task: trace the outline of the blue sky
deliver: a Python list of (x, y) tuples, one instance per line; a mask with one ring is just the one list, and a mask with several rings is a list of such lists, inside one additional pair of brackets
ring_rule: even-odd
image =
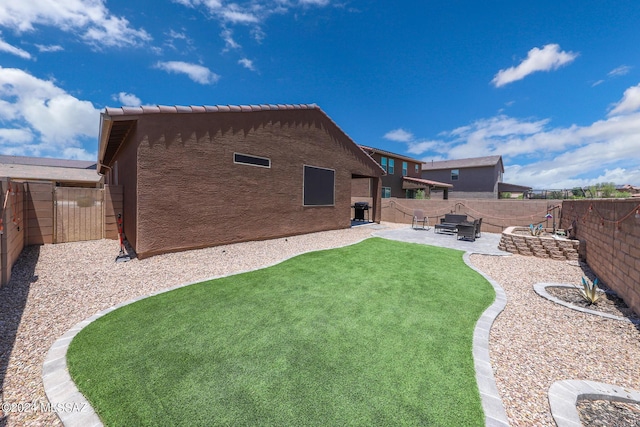
[(0, 154), (96, 159), (99, 115), (106, 106), (316, 103), (356, 142), (429, 161), (502, 154), (507, 182), (541, 188), (571, 188), (605, 181), (640, 186), (640, 1), (479, 1), (239, 0), (232, 2), (221, 0), (0, 0)]

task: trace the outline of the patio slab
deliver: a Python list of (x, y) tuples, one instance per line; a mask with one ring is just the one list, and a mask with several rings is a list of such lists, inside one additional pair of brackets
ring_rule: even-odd
[(503, 256), (511, 255), (511, 253), (497, 249), (501, 238), (501, 234), (482, 232), (481, 236), (474, 241), (458, 240), (456, 234), (436, 233), (433, 227), (426, 229), (414, 229), (409, 225), (403, 228), (383, 230), (374, 233), (375, 236), (395, 240), (443, 247), (461, 250), (470, 253)]

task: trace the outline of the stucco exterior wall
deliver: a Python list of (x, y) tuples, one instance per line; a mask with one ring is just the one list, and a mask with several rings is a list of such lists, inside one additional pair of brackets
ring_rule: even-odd
[[(248, 113), (232, 113), (151, 114), (139, 116), (134, 138), (137, 142), (136, 189), (137, 200), (136, 237), (132, 244), (141, 258), (159, 253), (349, 227), (351, 214), (352, 175), (380, 177), (381, 173), (358, 147), (354, 144), (319, 110), (297, 110), (293, 111), (264, 111)], [(335, 169), (335, 206), (303, 207), (303, 165)], [(272, 167), (267, 168), (234, 163), (234, 153), (270, 158)], [(130, 177), (120, 176), (125, 189), (124, 208), (129, 212)], [(372, 180), (373, 197), (379, 196), (379, 178)], [(117, 155), (119, 162), (125, 153)]]
[(422, 178), (450, 184), (454, 185), (449, 193), (451, 198), (456, 192), (460, 197), (467, 197), (471, 198), (473, 193), (484, 194), (493, 194), (492, 198), (497, 198), (497, 184), (499, 176), (499, 165), (494, 166), (463, 168), (459, 168), (459, 176), (457, 180), (451, 180), (451, 169), (433, 170), (423, 170), (421, 176)]

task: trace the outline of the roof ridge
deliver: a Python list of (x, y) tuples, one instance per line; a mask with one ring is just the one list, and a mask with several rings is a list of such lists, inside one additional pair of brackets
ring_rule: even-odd
[(176, 105), (171, 106), (163, 105), (154, 105), (131, 107), (126, 106), (118, 107), (105, 107), (105, 113), (110, 116), (116, 116), (146, 114), (171, 113), (193, 113), (216, 112), (248, 112), (261, 111), (284, 110), (315, 109), (321, 109), (316, 103), (309, 104), (262, 104), (224, 105), (192, 105), (188, 106)]

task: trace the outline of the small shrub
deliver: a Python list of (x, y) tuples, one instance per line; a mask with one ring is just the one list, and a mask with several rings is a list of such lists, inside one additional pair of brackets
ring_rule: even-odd
[(510, 192), (503, 192), (501, 193), (500, 194), (500, 198), (503, 199), (510, 199), (512, 196)]

